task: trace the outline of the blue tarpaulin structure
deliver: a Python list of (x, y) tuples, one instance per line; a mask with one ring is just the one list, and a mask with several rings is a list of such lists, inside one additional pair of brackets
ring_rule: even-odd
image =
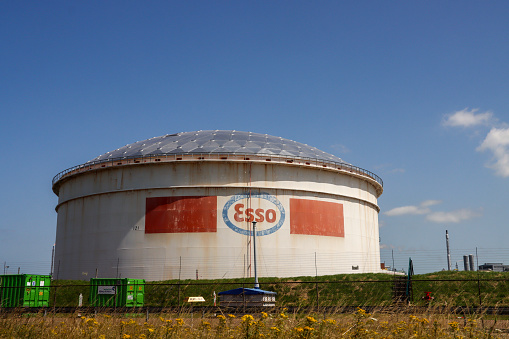
[(218, 293), (221, 298), (221, 302), (220, 302), (222, 306), (231, 306), (235, 307), (242, 306), (254, 306), (271, 307), (275, 306), (276, 298), (276, 292), (268, 291), (257, 288), (237, 288), (227, 291), (223, 291)]
[(227, 290), (229, 291), (224, 291), (217, 293), (220, 295), (240, 295), (243, 293), (246, 295), (255, 295), (266, 294), (275, 295), (278, 293), (270, 291), (269, 291), (253, 288), (236, 288), (238, 289)]

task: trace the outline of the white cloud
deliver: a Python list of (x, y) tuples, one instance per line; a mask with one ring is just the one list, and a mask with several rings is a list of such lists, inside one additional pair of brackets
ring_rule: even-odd
[[(481, 125), (491, 125), (491, 129), (481, 144), (476, 149), (477, 151), (482, 152), (487, 151), (492, 153), (493, 155), (492, 161), (485, 166), (494, 170), (495, 170), (496, 174), (503, 177), (509, 177), (509, 126), (505, 123), (501, 123), (494, 117), (492, 112), (476, 113), (479, 109), (473, 109), (471, 110), (465, 109), (461, 111), (458, 111), (445, 117), (442, 123), (443, 126), (469, 127)], [(499, 125), (495, 128), (495, 124)]]
[(421, 206), (426, 207), (432, 206), (435, 205), (439, 204), (443, 201), (437, 200), (426, 200), (421, 203)]
[(478, 109), (469, 110), (466, 108), (451, 114), (447, 115), (444, 119), (442, 123), (444, 126), (461, 127), (470, 127), (480, 125), (489, 125), (494, 122), (493, 113), (488, 111), (483, 113), (476, 114)]
[(433, 212), (429, 207), (443, 203), (439, 200), (427, 200), (420, 203), (418, 206), (414, 205), (398, 207), (383, 213), (388, 216), (417, 215), (426, 215), (426, 220), (437, 223), (458, 223), (462, 221), (471, 219), (482, 215), (481, 211), (476, 211), (469, 209), (462, 209), (446, 212)]
[(462, 221), (472, 219), (472, 218), (481, 216), (482, 214), (478, 212), (468, 209), (461, 209), (457, 210), (448, 212), (434, 212), (427, 215), (426, 219), (433, 222), (438, 223), (458, 223)]
[(422, 202), (419, 206), (414, 206), (414, 205), (398, 207), (390, 210), (383, 214), (390, 216), (413, 215), (418, 215), (427, 214), (431, 212), (428, 207), (441, 203), (441, 201), (437, 200), (427, 200)]
[(386, 215), (391, 216), (395, 216), (408, 215), (408, 214), (412, 215), (425, 214), (429, 212), (428, 208), (423, 209), (417, 206), (401, 206), (403, 207), (398, 207), (390, 210), (384, 213)]
[(484, 140), (481, 144), (476, 150), (482, 152), (487, 150), (493, 152), (493, 162), (486, 166), (495, 170), (497, 174), (503, 177), (509, 177), (509, 128), (492, 128)]
[(351, 151), (344, 145), (340, 144), (333, 144), (335, 145), (331, 145), (330, 147), (341, 154), (348, 153)]

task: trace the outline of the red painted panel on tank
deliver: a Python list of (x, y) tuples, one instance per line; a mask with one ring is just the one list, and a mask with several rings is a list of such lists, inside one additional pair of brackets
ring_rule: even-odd
[(292, 199), (290, 201), (290, 233), (295, 234), (316, 235), (327, 236), (344, 237), (344, 222), (343, 205), (338, 203), (303, 199)]
[(177, 196), (175, 197), (155, 197), (146, 199), (145, 233), (178, 233), (201, 232), (217, 232), (217, 196)]

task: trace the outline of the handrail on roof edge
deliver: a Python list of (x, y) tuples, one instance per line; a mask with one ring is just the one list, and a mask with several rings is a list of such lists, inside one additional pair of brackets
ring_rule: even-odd
[(296, 157), (286, 156), (282, 156), (271, 154), (260, 154), (238, 153), (234, 154), (228, 153), (204, 153), (182, 154), (175, 154), (171, 153), (169, 154), (147, 155), (124, 157), (94, 161), (89, 162), (71, 167), (60, 172), (52, 178), (52, 187), (62, 178), (67, 174), (74, 171), (101, 164), (110, 162), (140, 159), (158, 158), (171, 156), (177, 158), (177, 156), (189, 156), (198, 157), (206, 155), (208, 156), (213, 155), (218, 157), (227, 155), (228, 156), (234, 155), (234, 156), (266, 157), (268, 156), (272, 158), (283, 159), (281, 160), (290, 159), (294, 160), (297, 159), (305, 161), (312, 161), (316, 163), (329, 164), (334, 164), (335, 166), (344, 167), (361, 173), (373, 179), (383, 188), (383, 181), (379, 176), (372, 172), (356, 166), (347, 163), (322, 160), (315, 158)]

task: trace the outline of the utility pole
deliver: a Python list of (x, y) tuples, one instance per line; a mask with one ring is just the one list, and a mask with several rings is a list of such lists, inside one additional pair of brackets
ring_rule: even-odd
[(446, 230), (446, 241), (447, 257), (448, 271), (451, 271), (451, 259), (449, 243), (449, 237), (448, 230)]
[(51, 261), (50, 273), (51, 279), (53, 279), (54, 269), (54, 259), (55, 247), (55, 243), (52, 248)]
[(258, 277), (257, 272), (257, 265), (256, 246), (256, 221), (254, 221), (252, 222), (253, 226), (253, 247), (254, 263), (254, 267), (255, 283), (254, 288), (258, 289), (259, 287)]

